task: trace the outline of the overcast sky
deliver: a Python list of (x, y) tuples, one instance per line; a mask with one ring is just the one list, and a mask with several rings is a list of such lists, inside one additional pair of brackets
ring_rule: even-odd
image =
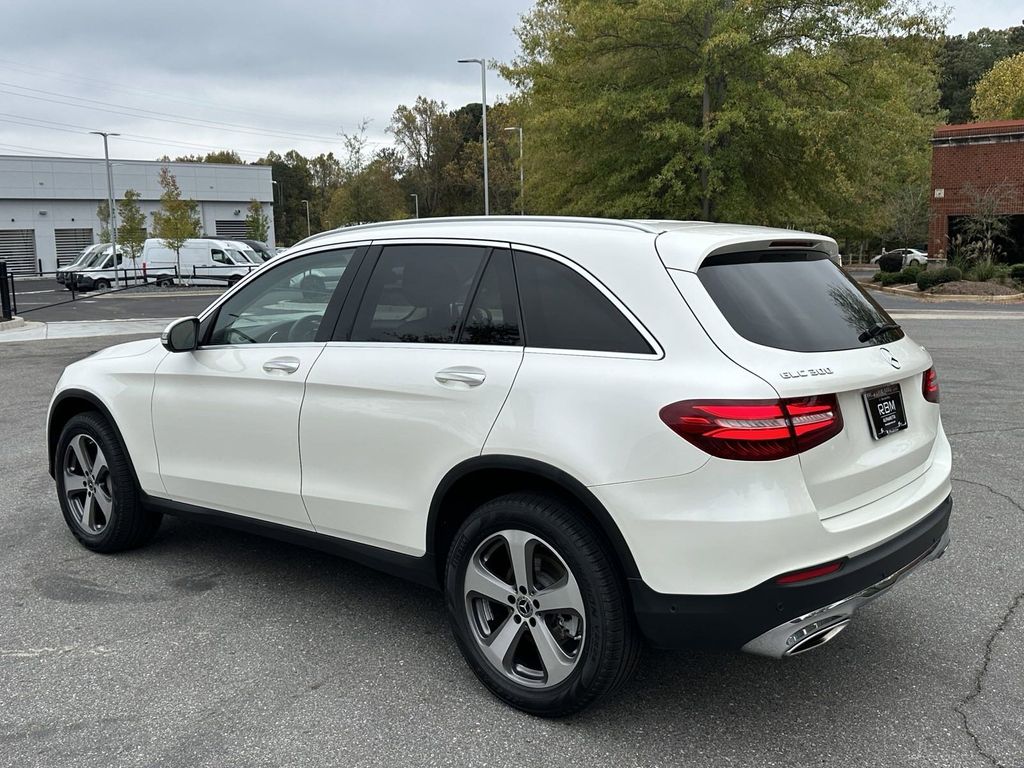
[[(423, 95), (457, 106), (479, 99), (479, 68), (456, 63), (456, 59), (482, 57), (508, 62), (517, 52), (514, 28), (532, 0), (395, 0), (288, 3), (266, 0), (177, 0), (167, 3), (96, 0), (4, 0), (4, 45), (0, 49), (0, 154), (95, 156), (102, 153), (101, 142), (89, 130), (121, 132), (110, 144), (113, 157), (147, 159), (231, 148), (253, 161), (271, 149), (281, 152), (294, 148), (307, 155), (341, 150), (339, 132), (354, 132), (362, 119), (369, 119), (368, 135), (378, 144), (389, 141), (385, 130), (395, 107)], [(950, 32), (961, 33), (984, 26), (1001, 28), (1021, 23), (1021, 0), (954, 0)], [(488, 74), (488, 101), (510, 91), (494, 71)]]

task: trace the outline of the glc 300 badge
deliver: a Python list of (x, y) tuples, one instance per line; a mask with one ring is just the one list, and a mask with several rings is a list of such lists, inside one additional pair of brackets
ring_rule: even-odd
[(828, 375), (832, 375), (834, 371), (830, 368), (814, 368), (810, 369), (803, 369), (792, 371), (782, 371), (779, 375), (784, 379), (794, 379), (798, 378)]

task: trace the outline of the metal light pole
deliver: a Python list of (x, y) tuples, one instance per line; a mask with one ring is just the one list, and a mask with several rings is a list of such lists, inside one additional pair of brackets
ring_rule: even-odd
[[(283, 184), (273, 179), (271, 184), (277, 187), (280, 194), (281, 204), (282, 233), (283, 235), (286, 228), (286, 217), (285, 202), (283, 188)], [(275, 230), (275, 240), (277, 240), (277, 234)], [(276, 241), (274, 245), (276, 246)]]
[(96, 131), (89, 131), (93, 135), (100, 135), (103, 139), (108, 189), (109, 224), (111, 239), (111, 246), (114, 268), (114, 281), (115, 287), (120, 287), (117, 269), (117, 249), (116, 216), (111, 166), (108, 147), (108, 137), (119, 136), (120, 133)]
[(521, 215), (525, 215), (525, 193), (524, 178), (523, 155), (523, 132), (522, 127), (518, 126), (507, 127), (502, 130), (507, 131), (517, 131), (519, 139), (519, 169), (521, 193), (520, 192)]
[(301, 200), (305, 205), (305, 209), (307, 225), (307, 237), (311, 236), (310, 218), (309, 207), (309, 200)]
[(480, 65), (481, 73), (482, 113), (483, 155), (484, 197), (484, 214), (489, 216), (489, 186), (488, 163), (487, 120), (486, 77), (486, 63), (484, 59), (475, 58), (458, 60), (458, 63), (476, 63)]
[(418, 219), (419, 217), (418, 194), (412, 193), (409, 195), (414, 199), (415, 207), (415, 218)]

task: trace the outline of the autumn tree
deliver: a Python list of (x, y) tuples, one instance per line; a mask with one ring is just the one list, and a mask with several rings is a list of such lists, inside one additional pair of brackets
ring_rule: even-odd
[(247, 231), (249, 238), (265, 243), (268, 242), (269, 232), (269, 219), (264, 211), (262, 203), (254, 198), (250, 200), (247, 211), (246, 221)]
[(1024, 51), (1024, 24), (1003, 29), (982, 28), (963, 35), (949, 35), (944, 38), (938, 55), (940, 96), (940, 107), (948, 112), (947, 122), (954, 124), (969, 122), (973, 115), (971, 104), (978, 81), (999, 61)]
[(133, 262), (141, 255), (146, 237), (146, 218), (139, 204), (141, 196), (136, 190), (130, 188), (125, 191), (124, 198), (116, 203), (117, 212), (120, 222), (118, 233), (119, 246), (123, 247), (126, 253)]
[(98, 203), (96, 214), (100, 222), (100, 229), (99, 236), (100, 242), (111, 243), (110, 216), (110, 208), (108, 200), (102, 200)]
[(201, 233), (201, 226), (198, 203), (194, 200), (182, 198), (182, 194), (176, 178), (165, 165), (160, 171), (159, 182), (163, 190), (160, 200), (161, 208), (153, 214), (153, 227), (155, 236), (163, 240), (165, 246), (175, 252), (179, 278), (181, 274), (180, 251), (188, 239), (199, 237)]
[(1017, 55), (1001, 60), (977, 83), (971, 105), (973, 111), (978, 120), (1007, 120), (1024, 119), (1024, 52)]

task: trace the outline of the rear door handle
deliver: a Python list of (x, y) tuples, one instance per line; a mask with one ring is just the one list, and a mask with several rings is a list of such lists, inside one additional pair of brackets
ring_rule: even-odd
[(486, 372), (479, 368), (468, 366), (455, 366), (438, 371), (435, 375), (435, 380), (442, 385), (451, 386), (458, 388), (466, 388), (475, 387), (483, 384), (486, 378)]
[(300, 366), (300, 360), (295, 357), (280, 357), (265, 362), (262, 367), (266, 373), (274, 375), (288, 375), (296, 372)]

